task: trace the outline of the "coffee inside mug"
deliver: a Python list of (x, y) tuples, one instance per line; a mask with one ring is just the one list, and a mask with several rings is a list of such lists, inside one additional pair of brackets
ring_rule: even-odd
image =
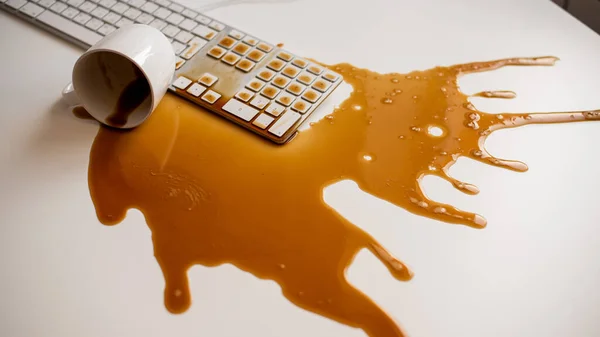
[(151, 112), (153, 104), (152, 88), (149, 80), (140, 68), (127, 57), (114, 51), (105, 51), (99, 50), (86, 55), (77, 62), (73, 76), (73, 85), (81, 101), (90, 115), (109, 126), (120, 128), (130, 128), (141, 124)]

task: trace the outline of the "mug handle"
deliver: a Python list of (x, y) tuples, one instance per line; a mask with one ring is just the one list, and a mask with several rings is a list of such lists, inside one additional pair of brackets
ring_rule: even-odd
[(76, 106), (81, 105), (81, 102), (74, 89), (72, 82), (68, 84), (67, 84), (62, 91), (62, 99), (70, 106)]

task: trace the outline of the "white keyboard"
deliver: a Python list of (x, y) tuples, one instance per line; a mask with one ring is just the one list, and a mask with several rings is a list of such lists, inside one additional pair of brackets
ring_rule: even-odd
[(177, 58), (175, 78), (169, 90), (253, 132), (279, 144), (289, 141), (296, 133), (299, 126), (327, 97), (342, 81), (340, 75), (299, 57), (274, 45), (169, 0), (0, 0), (0, 7), (87, 49), (104, 36), (123, 26), (136, 23), (149, 25), (158, 29), (170, 40)]

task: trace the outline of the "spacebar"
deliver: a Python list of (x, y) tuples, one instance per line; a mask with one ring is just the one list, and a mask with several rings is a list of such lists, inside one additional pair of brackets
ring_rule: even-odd
[(36, 19), (76, 39), (90, 46), (94, 44), (100, 40), (102, 36), (92, 31), (62, 17), (54, 13), (49, 10), (47, 10), (40, 15), (36, 17)]

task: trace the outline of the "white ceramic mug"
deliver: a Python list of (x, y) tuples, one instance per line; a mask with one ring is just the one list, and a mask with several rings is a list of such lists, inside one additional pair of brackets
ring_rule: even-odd
[(63, 91), (63, 97), (71, 106), (82, 105), (93, 118), (106, 125), (119, 128), (132, 128), (141, 124), (151, 114), (165, 94), (174, 76), (176, 58), (170, 42), (160, 31), (147, 25), (134, 24), (122, 27), (106, 36), (86, 51), (75, 63), (72, 74), (72, 82)]

